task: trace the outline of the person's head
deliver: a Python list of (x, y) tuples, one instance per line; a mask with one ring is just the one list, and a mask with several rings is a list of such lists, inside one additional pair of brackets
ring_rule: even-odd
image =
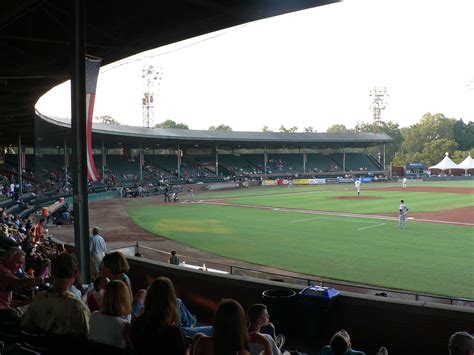
[(24, 251), (17, 247), (11, 247), (7, 249), (6, 249), (4, 254), (3, 257), (3, 265), (7, 268), (13, 273), (15, 273), (24, 265), (25, 261), (25, 255), (26, 255)]
[(179, 314), (177, 309), (176, 296), (175, 290), (173, 284), (170, 279), (163, 277), (158, 277), (148, 289), (145, 301), (143, 315), (152, 323), (159, 328), (171, 325), (176, 325), (179, 321)]
[(104, 296), (101, 309), (102, 313), (106, 315), (116, 316), (117, 317), (130, 315), (132, 311), (132, 301), (130, 291), (127, 285), (123, 281), (115, 280), (108, 283)]
[(267, 308), (264, 304), (254, 304), (250, 306), (249, 307), (247, 311), (247, 317), (249, 324), (250, 327), (255, 327), (258, 331), (263, 326), (267, 325), (269, 322), (270, 317), (269, 316)]
[(334, 355), (344, 355), (351, 347), (351, 343), (349, 334), (344, 330), (340, 330), (340, 331), (334, 334), (330, 341), (330, 345), (332, 352), (333, 350)]
[(94, 227), (92, 230), (92, 234), (94, 235), (98, 235), (100, 232), (100, 228), (98, 227)]
[(404, 203), (404, 200), (399, 201), (402, 203)]
[(161, 274), (158, 272), (150, 269), (145, 271), (145, 276), (146, 284), (151, 285), (159, 278)]
[(101, 276), (96, 277), (96, 278), (93, 283), (94, 289), (96, 292), (100, 292), (101, 290), (105, 290), (109, 281), (107, 277)]
[(448, 346), (450, 355), (474, 355), (474, 337), (470, 334), (464, 331), (460, 331), (452, 334), (449, 340)]
[(43, 218), (39, 220), (39, 224), (42, 225), (44, 225), (46, 221), (44, 218)]
[(120, 252), (114, 252), (104, 256), (103, 261), (104, 270), (106, 269), (108, 270), (105, 270), (110, 272), (110, 274), (115, 275), (125, 273), (129, 271), (129, 265), (126, 259), (122, 253)]
[(223, 299), (219, 304), (215, 312), (213, 323), (214, 353), (217, 354), (229, 354), (237, 352), (243, 349), (249, 349), (249, 343), (244, 310), (238, 302), (232, 299)]
[(79, 272), (78, 267), (78, 262), (76, 256), (73, 254), (61, 254), (55, 258), (52, 264), (52, 274), (54, 278), (67, 280), (68, 279), (74, 281), (78, 275)]
[(172, 250), (171, 253), (172, 256), (175, 256), (176, 255), (176, 251), (174, 250)]

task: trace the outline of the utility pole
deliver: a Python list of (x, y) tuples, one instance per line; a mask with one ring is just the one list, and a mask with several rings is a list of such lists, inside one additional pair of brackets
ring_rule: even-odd
[(371, 101), (370, 109), (372, 110), (373, 125), (375, 130), (377, 131), (381, 124), (381, 112), (386, 108), (387, 102), (388, 96), (389, 98), (388, 92), (386, 87), (374, 87), (370, 89), (369, 94)]
[(143, 121), (143, 127), (150, 128), (154, 128), (154, 112), (155, 90), (155, 82), (159, 87), (162, 75), (162, 68), (155, 69), (153, 65), (147, 65), (142, 69), (143, 91), (142, 103)]

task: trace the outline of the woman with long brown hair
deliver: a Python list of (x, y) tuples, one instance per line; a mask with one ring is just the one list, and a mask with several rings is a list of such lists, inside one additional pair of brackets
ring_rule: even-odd
[(187, 349), (187, 343), (184, 335), (179, 327), (179, 316), (176, 301), (176, 296), (173, 284), (168, 278), (160, 277), (149, 287), (146, 296), (143, 313), (132, 322), (131, 329), (131, 340), (137, 354), (153, 354), (180, 355), (188, 354)]
[[(214, 315), (213, 328), (213, 334), (209, 337), (202, 334), (198, 334), (193, 338), (192, 355), (249, 355), (249, 336), (247, 331), (245, 314), (241, 305), (236, 301), (232, 299), (223, 299), (219, 304)], [(262, 343), (264, 350), (264, 355), (272, 355), (272, 351), (267, 339), (259, 333), (252, 334), (253, 341)]]

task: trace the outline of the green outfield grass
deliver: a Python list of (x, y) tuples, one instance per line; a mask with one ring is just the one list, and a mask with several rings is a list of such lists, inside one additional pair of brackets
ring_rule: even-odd
[[(179, 204), (135, 206), (129, 208), (129, 214), (136, 223), (151, 232), (204, 251), (257, 264), (318, 276), (360, 283), (456, 297), (474, 298), (474, 272), (472, 266), (474, 254), (474, 235), (472, 227), (443, 225), (408, 221), (407, 230), (399, 230), (395, 221), (308, 214), (226, 206), (217, 206), (202, 204)], [(407, 199), (410, 209), (421, 212), (473, 205), (472, 195), (436, 193), (405, 192), (401, 198), (399, 192), (363, 191), (364, 195), (371, 194), (384, 198), (373, 200), (335, 200), (334, 196), (353, 195), (354, 191), (344, 191), (345, 187), (328, 186), (297, 187), (289, 193), (288, 188), (261, 188), (239, 191), (212, 193), (214, 198), (250, 195), (227, 200), (232, 203), (282, 207), (344, 211), (358, 213), (397, 213), (399, 198)]]

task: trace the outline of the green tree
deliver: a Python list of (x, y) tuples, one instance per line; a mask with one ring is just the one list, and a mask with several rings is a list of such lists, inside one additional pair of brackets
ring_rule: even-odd
[(270, 130), (268, 126), (264, 125), (262, 128), (262, 132), (272, 132), (274, 131)]
[(329, 133), (341, 133), (348, 132), (352, 132), (355, 130), (347, 128), (344, 124), (335, 124), (327, 128), (326, 132)]
[(458, 145), (460, 150), (469, 150), (474, 147), (474, 122), (470, 121), (466, 125), (461, 118), (454, 123), (454, 139)]
[(115, 125), (120, 125), (120, 122), (114, 118), (108, 115), (103, 115), (99, 116), (96, 116), (94, 119), (99, 122), (106, 124)]
[(433, 141), (433, 140), (442, 139), (454, 140), (454, 129), (455, 119), (446, 118), (443, 114), (438, 113), (434, 115), (427, 113), (425, 113), (419, 123), (418, 123), (409, 127), (406, 131), (405, 139), (402, 146), (403, 151), (408, 153), (421, 152), (423, 151), (425, 143)]
[(317, 129), (316, 131), (312, 126), (307, 126), (309, 127), (304, 127), (304, 132), (313, 133), (317, 133)]
[(457, 148), (458, 144), (453, 140), (443, 138), (441, 139), (437, 139), (427, 142), (424, 147), (422, 154), (423, 158), (423, 162), (428, 165), (432, 165), (437, 163), (444, 158), (446, 152), (450, 153), (450, 157)]
[(218, 125), (220, 126), (211, 126), (207, 129), (210, 131), (224, 131), (228, 132), (233, 130), (232, 129), (230, 126), (222, 124)]
[(295, 132), (299, 129), (295, 126), (291, 127), (292, 128), (287, 128), (283, 125), (281, 125), (279, 129), (280, 132), (283, 133), (290, 133)]
[(185, 129), (189, 129), (189, 126), (186, 124), (182, 123), (178, 123), (172, 120), (166, 120), (162, 122), (155, 125), (155, 128), (172, 128)]

